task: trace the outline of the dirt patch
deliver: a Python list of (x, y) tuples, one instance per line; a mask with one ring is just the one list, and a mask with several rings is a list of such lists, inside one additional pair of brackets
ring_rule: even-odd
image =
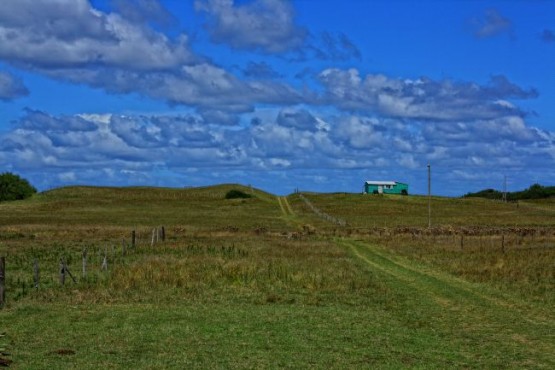
[(0, 367), (9, 367), (12, 362), (12, 361), (6, 358), (4, 358), (0, 357)]
[(58, 349), (56, 350), (51, 353), (56, 354), (63, 356), (70, 355), (75, 355), (76, 352), (74, 350), (70, 349)]

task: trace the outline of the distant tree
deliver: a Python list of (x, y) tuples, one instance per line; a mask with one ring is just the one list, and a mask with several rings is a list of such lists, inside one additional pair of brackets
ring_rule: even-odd
[(536, 184), (531, 185), (528, 189), (522, 192), (526, 194), (527, 198), (532, 199), (538, 199), (545, 198), (549, 196), (546, 189), (542, 186), (541, 185), (536, 183)]
[(19, 200), (27, 198), (31, 196), (38, 191), (26, 180), (17, 175), (13, 174), (9, 172), (7, 172), (0, 174), (0, 201), (6, 201)]
[[(555, 197), (555, 186), (543, 186), (539, 184), (533, 184), (527, 189), (520, 191), (507, 193), (507, 199), (510, 201), (524, 200), (531, 199), (542, 199), (551, 197)], [(499, 191), (491, 189), (487, 189), (474, 193), (469, 193), (464, 195), (464, 197), (479, 197), (491, 199), (502, 199), (503, 193)]]
[(464, 195), (464, 197), (480, 197), (490, 199), (502, 199), (502, 192), (492, 189), (485, 189), (478, 192), (472, 193), (470, 192)]

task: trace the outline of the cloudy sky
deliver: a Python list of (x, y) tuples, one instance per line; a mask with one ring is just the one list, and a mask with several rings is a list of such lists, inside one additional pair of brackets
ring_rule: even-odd
[(502, 188), (505, 175), (511, 191), (536, 183), (555, 185), (555, 1), (496, 1), (224, 0), (0, 0), (0, 172), (11, 171), (30, 179), (40, 190), (71, 184), (117, 185), (196, 186), (230, 182), (248, 184), (282, 195), (295, 190), (361, 192), (364, 180), (395, 180), (409, 183), (411, 193), (427, 192), (427, 163), (431, 163), (435, 194), (456, 195), (485, 188)]

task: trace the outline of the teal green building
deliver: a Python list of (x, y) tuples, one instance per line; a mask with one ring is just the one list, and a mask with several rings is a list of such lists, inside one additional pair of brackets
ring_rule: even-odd
[(364, 193), (369, 194), (395, 194), (408, 195), (408, 184), (395, 181), (366, 181), (364, 185)]

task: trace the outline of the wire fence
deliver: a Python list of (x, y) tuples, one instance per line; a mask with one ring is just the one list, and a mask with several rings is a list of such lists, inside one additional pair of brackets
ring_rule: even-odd
[(311, 210), (312, 212), (322, 219), (329, 222), (343, 227), (347, 226), (347, 224), (345, 220), (335, 217), (327, 213), (322, 211), (315, 206), (301, 193), (299, 193), (299, 196)]

